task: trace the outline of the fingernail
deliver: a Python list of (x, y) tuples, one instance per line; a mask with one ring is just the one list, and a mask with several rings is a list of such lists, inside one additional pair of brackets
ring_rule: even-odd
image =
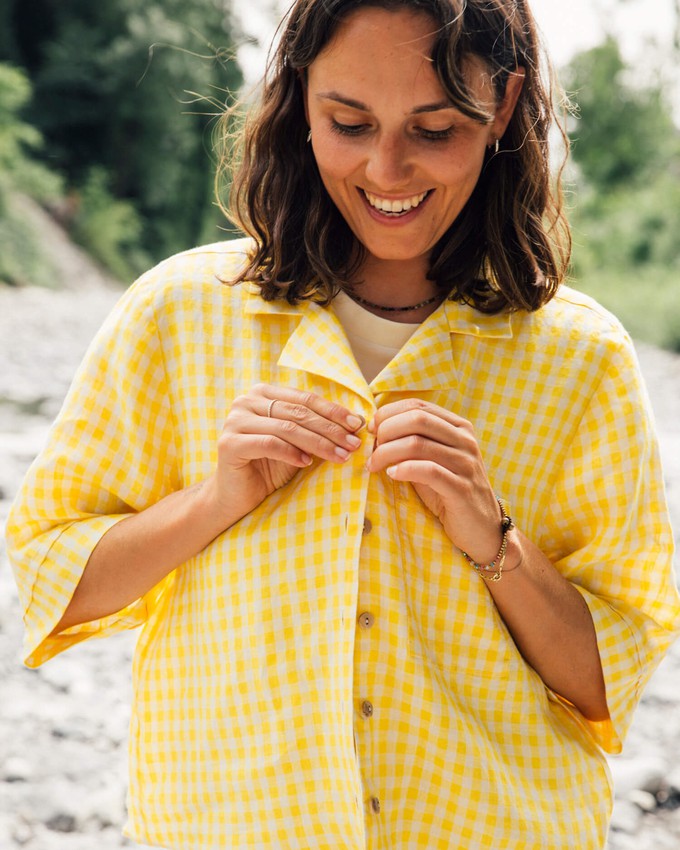
[(375, 430), (375, 420), (371, 420), (368, 424), (367, 426), (367, 430), (372, 434)]
[(302, 453), (301, 455), (301, 459), (306, 466), (310, 466), (312, 462), (312, 458), (308, 455), (306, 453)]
[(342, 460), (346, 460), (349, 456), (349, 452), (341, 447), (335, 447), (334, 451), (337, 456)]
[(361, 439), (353, 435), (348, 435), (346, 438), (346, 442), (353, 448), (358, 448), (362, 443)]
[(386, 470), (387, 475), (393, 478), (397, 470), (397, 467), (398, 466), (394, 465), (389, 467)]
[(365, 424), (365, 420), (361, 417), (352, 414), (346, 418), (346, 422), (349, 428), (353, 430), (357, 430)]

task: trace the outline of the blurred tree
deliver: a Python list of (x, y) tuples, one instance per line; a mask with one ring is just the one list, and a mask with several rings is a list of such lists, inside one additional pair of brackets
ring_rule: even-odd
[(20, 118), (20, 110), (31, 98), (30, 84), (24, 71), (0, 62), (0, 281), (16, 284), (29, 282), (48, 283), (51, 271), (49, 261), (42, 256), (38, 238), (21, 214), (17, 213), (13, 202), (17, 192), (27, 192), (43, 200), (49, 200), (59, 195), (61, 188), (60, 179), (35, 160), (35, 153), (42, 144), (40, 133)]
[(661, 85), (638, 85), (638, 76), (624, 63), (617, 40), (610, 36), (603, 44), (576, 55), (565, 70), (564, 79), (578, 106), (577, 116), (570, 131), (573, 157), (587, 182), (601, 190), (608, 191), (620, 186), (635, 184), (666, 168), (677, 151), (677, 131), (673, 123), (670, 108)]
[(654, 62), (650, 60), (642, 74), (629, 67), (622, 58), (618, 43), (611, 36), (601, 45), (574, 57), (563, 77), (579, 109), (570, 129), (578, 188), (572, 218), (574, 242), (573, 269), (578, 286), (591, 293), (621, 318), (633, 335), (680, 351), (680, 302), (677, 283), (680, 268), (680, 134), (673, 120), (670, 91), (661, 74), (655, 79), (649, 74)]
[(87, 186), (95, 173), (98, 199), (104, 183), (114, 198), (134, 203), (143, 223), (143, 247), (155, 258), (200, 242), (212, 225), (211, 238), (220, 237), (213, 205), (213, 177), (209, 159), (209, 112), (218, 112), (220, 107), (187, 94), (187, 90), (224, 104), (241, 85), (241, 73), (231, 55), (230, 19), (224, 0), (61, 0), (10, 0), (13, 38), (20, 59), (33, 78), (34, 98), (26, 117), (39, 128), (47, 142), (48, 161), (65, 174), (71, 186)]

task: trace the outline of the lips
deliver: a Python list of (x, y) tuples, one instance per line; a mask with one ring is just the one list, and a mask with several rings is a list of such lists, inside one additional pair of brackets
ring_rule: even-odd
[(384, 198), (364, 190), (362, 190), (365, 197), (371, 207), (381, 213), (390, 217), (399, 217), (411, 212), (420, 206), (428, 196), (431, 190), (405, 198), (399, 199), (390, 199)]

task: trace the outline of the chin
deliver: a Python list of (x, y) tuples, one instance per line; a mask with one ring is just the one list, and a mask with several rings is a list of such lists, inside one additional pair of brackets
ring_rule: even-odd
[(391, 246), (378, 245), (366, 239), (366, 241), (359, 239), (364, 248), (374, 259), (386, 262), (417, 262), (427, 258), (431, 252), (431, 247), (426, 247), (421, 250), (414, 250), (412, 244), (408, 244), (408, 240), (404, 240), (406, 244)]

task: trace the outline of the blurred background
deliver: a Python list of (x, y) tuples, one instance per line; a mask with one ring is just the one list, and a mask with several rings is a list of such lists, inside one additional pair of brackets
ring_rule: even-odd
[[(249, 90), (261, 75), (266, 49), (283, 6), (272, 0), (223, 0), (68, 0), (2, 0), (0, 7), (0, 280), (10, 285), (54, 285), (56, 279), (49, 249), (21, 199), (28, 197), (47, 210), (108, 274), (126, 283), (157, 260), (184, 248), (225, 237), (227, 223), (213, 202), (214, 136), (217, 115), (241, 93), (244, 77)], [(534, 0), (533, 7), (564, 87), (576, 109), (567, 121), (574, 152), (568, 172), (568, 199), (574, 228), (573, 282), (599, 298), (617, 313), (635, 337), (680, 351), (680, 301), (676, 282), (680, 259), (680, 79), (680, 0)]]
[[(238, 100), (248, 101), (262, 74), (268, 46), (287, 3), (259, 0), (0, 0), (0, 523), (22, 476), (40, 446), (87, 344), (124, 287), (153, 263), (177, 251), (236, 234), (215, 203), (214, 182), (219, 115)], [(534, 0), (531, 4), (571, 107), (565, 120), (573, 150), (564, 176), (575, 245), (570, 284), (591, 293), (621, 319), (635, 339), (657, 417), (676, 537), (680, 522), (680, 0)], [(30, 672), (20, 664), (21, 624), (17, 600), (0, 537), (0, 850), (97, 850), (137, 846), (119, 835), (125, 812), (125, 754), (130, 695), (129, 668), (135, 635), (80, 645), (39, 670)], [(680, 651), (677, 646), (655, 676), (645, 696), (622, 759), (613, 762), (618, 800), (609, 850), (679, 850), (680, 838)]]

